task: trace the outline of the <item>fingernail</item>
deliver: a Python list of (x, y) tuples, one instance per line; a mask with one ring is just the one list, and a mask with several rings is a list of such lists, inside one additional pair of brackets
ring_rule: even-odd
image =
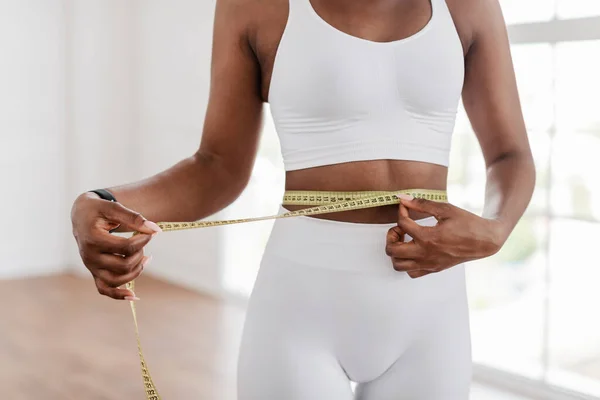
[(143, 262), (142, 267), (143, 268), (144, 268), (148, 265), (149, 265), (153, 258), (153, 256), (151, 255), (147, 257), (146, 258)]
[(408, 200), (412, 200), (415, 198), (411, 195), (400, 193), (401, 194), (397, 194), (397, 197), (401, 199)]
[(155, 223), (151, 221), (146, 220), (144, 223), (144, 227), (145, 226), (149, 229), (157, 233), (163, 232), (162, 231), (162, 229)]
[(141, 300), (137, 297), (131, 296), (128, 296), (124, 297), (125, 300), (130, 301), (137, 301)]

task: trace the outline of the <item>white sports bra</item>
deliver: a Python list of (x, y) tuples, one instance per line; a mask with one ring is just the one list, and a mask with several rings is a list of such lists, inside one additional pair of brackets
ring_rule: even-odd
[(464, 79), (464, 61), (462, 45), (445, 0), (431, 0), (432, 18), (421, 31), (405, 39), (389, 42), (375, 42), (349, 35), (331, 26), (316, 13), (309, 0), (289, 0), (289, 16), (276, 56), (268, 96), (275, 125), (280, 141), (286, 171), (347, 162), (382, 159), (419, 161), (448, 166), (451, 140)]

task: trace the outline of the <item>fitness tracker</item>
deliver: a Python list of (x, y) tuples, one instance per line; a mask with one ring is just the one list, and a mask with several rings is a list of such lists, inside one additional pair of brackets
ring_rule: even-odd
[(91, 190), (90, 192), (96, 193), (100, 198), (105, 200), (113, 202), (117, 202), (116, 198), (107, 190), (105, 189), (97, 189), (95, 190)]

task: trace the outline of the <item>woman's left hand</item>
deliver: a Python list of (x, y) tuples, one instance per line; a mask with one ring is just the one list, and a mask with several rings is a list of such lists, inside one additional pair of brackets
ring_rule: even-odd
[[(398, 225), (388, 231), (387, 237), (386, 254), (392, 258), (394, 270), (407, 272), (411, 278), (417, 278), (433, 273), (442, 271), (464, 262), (487, 257), (497, 253), (506, 239), (503, 226), (499, 221), (483, 218), (448, 203), (441, 203), (417, 198), (409, 200), (402, 198), (399, 207), (399, 214)], [(409, 218), (407, 209), (411, 209), (416, 211), (434, 216), (438, 221), (436, 226), (422, 226)], [(404, 242), (404, 234), (410, 235), (413, 240), (408, 242)]]

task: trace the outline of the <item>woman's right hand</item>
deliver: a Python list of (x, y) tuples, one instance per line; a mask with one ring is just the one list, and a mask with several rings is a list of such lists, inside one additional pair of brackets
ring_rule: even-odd
[[(139, 300), (131, 290), (119, 288), (140, 275), (144, 268), (149, 263), (151, 258), (144, 255), (143, 248), (148, 244), (152, 237), (161, 231), (158, 225), (145, 219), (141, 214), (131, 210), (118, 203), (103, 200), (93, 193), (84, 193), (75, 200), (72, 208), (71, 215), (73, 234), (77, 242), (82, 260), (94, 278), (99, 293), (114, 299), (127, 300)], [(122, 228), (126, 231), (136, 231), (141, 234), (126, 238), (113, 235), (109, 232), (118, 227)]]

